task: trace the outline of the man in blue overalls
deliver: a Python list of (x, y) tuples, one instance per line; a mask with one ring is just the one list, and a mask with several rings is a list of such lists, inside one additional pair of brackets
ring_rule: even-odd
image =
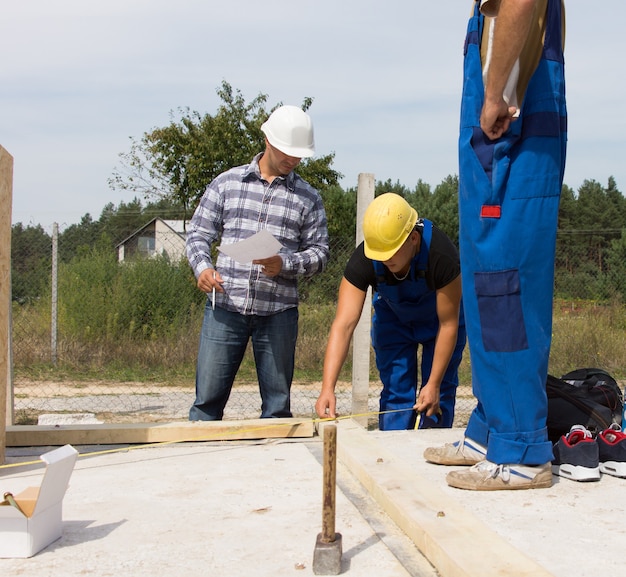
[(464, 83), (459, 147), (460, 161), (460, 244), (463, 291), (472, 369), (472, 385), (478, 403), (470, 418), (463, 441), (424, 451), (427, 461), (449, 465), (474, 465), (448, 474), (447, 483), (454, 487), (473, 490), (522, 489), (552, 486), (551, 462), (553, 455), (546, 428), (547, 407), (546, 380), (551, 339), (553, 285), (557, 218), (565, 161), (566, 139), (566, 113), (563, 65), (563, 8), (561, 0), (486, 0), (476, 2), (465, 45)]
[[(457, 249), (449, 238), (428, 219), (419, 219), (417, 213), (402, 196), (387, 192), (371, 202), (364, 215), (363, 227), (364, 241), (355, 250), (346, 267), (340, 287), (336, 315), (331, 328), (325, 358), (321, 393), (316, 404), (316, 411), (321, 418), (336, 418), (335, 384), (348, 352), (350, 342), (364, 305), (368, 288), (372, 286), (374, 313), (371, 332), (376, 361), (383, 387), (380, 400), (379, 430), (414, 429), (417, 413), (421, 414), (420, 427), (451, 427), (453, 423), (459, 365), (466, 340), (461, 301), (460, 263)], [(418, 393), (418, 349), (421, 345), (421, 386)]]

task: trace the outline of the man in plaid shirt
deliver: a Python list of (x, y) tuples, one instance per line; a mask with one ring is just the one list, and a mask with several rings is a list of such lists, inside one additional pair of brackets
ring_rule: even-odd
[[(207, 188), (191, 220), (186, 241), (187, 255), (197, 280), (198, 288), (208, 295), (199, 346), (196, 377), (196, 398), (189, 412), (189, 420), (221, 420), (237, 372), (251, 338), (262, 401), (261, 418), (291, 417), (290, 395), (298, 327), (298, 278), (311, 276), (323, 270), (329, 257), (327, 219), (319, 192), (294, 172), (301, 159), (314, 155), (313, 127), (310, 117), (298, 107), (288, 105), (277, 108), (261, 127), (266, 137), (266, 148), (248, 164), (231, 169), (217, 176)], [(223, 246), (244, 240), (262, 230), (268, 230), (282, 245), (277, 255), (243, 264), (220, 252), (215, 265), (211, 256), (211, 247), (218, 239)]]

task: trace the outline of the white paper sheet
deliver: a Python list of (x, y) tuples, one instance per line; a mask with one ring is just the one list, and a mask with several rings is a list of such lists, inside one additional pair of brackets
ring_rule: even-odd
[(221, 245), (218, 248), (219, 251), (241, 263), (248, 263), (254, 260), (267, 258), (277, 254), (282, 246), (280, 242), (269, 232), (265, 228), (257, 233), (246, 239), (233, 244)]

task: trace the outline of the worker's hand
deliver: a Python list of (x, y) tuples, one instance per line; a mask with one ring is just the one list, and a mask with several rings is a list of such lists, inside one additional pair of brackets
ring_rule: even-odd
[(253, 260), (253, 264), (261, 265), (263, 273), (269, 277), (273, 277), (278, 275), (281, 271), (283, 266), (283, 261), (281, 256), (277, 254), (271, 257), (263, 259), (259, 259)]
[(217, 292), (225, 292), (222, 287), (223, 279), (217, 271), (211, 268), (209, 268), (201, 272), (198, 278), (197, 285), (200, 290), (206, 293), (211, 293), (214, 287)]
[(315, 408), (317, 415), (321, 418), (326, 418), (333, 419), (337, 418), (336, 409), (336, 397), (334, 392), (325, 392), (323, 391), (318, 398), (316, 403)]
[(486, 99), (481, 112), (480, 121), (481, 129), (490, 140), (494, 140), (501, 137), (508, 129), (511, 122), (515, 120), (519, 114), (519, 110), (515, 107), (510, 107), (503, 98), (492, 101)]
[(439, 404), (439, 399), (440, 393), (439, 388), (433, 385), (427, 383), (420, 390), (417, 401), (413, 408), (415, 410), (419, 413), (424, 413), (429, 417), (442, 414)]

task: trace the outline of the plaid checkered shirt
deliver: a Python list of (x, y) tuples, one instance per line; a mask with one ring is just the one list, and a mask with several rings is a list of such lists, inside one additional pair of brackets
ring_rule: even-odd
[[(330, 256), (326, 215), (319, 193), (293, 171), (284, 177), (276, 177), (270, 184), (262, 178), (258, 164), (261, 153), (249, 164), (233, 168), (221, 174), (212, 181), (203, 195), (188, 228), (186, 243), (187, 257), (197, 279), (206, 268), (216, 268), (224, 280), (223, 286), (225, 293), (216, 293), (216, 302), (218, 306), (241, 314), (267, 316), (298, 305), (297, 276), (309, 277), (323, 270)], [(283, 268), (278, 276), (270, 278), (263, 273), (259, 265), (240, 263), (219, 252), (216, 267), (212, 264), (211, 247), (217, 241), (224, 245), (243, 240), (265, 228), (283, 245), (279, 252), (283, 260)]]

